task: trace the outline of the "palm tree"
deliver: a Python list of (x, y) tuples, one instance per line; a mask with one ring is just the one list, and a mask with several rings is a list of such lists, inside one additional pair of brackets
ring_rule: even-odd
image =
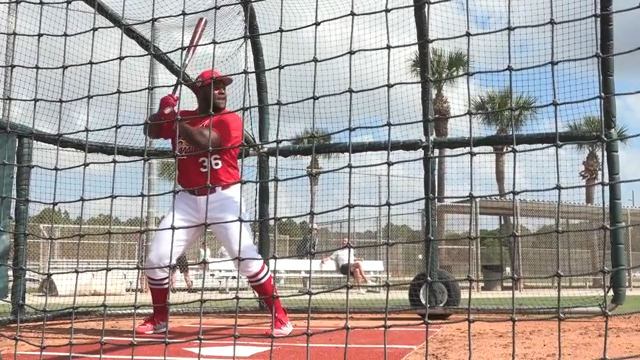
[[(470, 64), (467, 54), (463, 50), (446, 51), (436, 48), (432, 48), (430, 54), (430, 72), (429, 76), (435, 91), (434, 102), (434, 128), (435, 136), (439, 138), (447, 138), (449, 121), (451, 114), (451, 108), (449, 100), (444, 91), (444, 87), (453, 84), (460, 78), (460, 74), (464, 72)], [(444, 202), (446, 194), (446, 157), (447, 149), (442, 148), (438, 150), (437, 163), (436, 196), (436, 202), (440, 203)], [(409, 61), (409, 71), (416, 78), (420, 79), (420, 60), (418, 50)], [(445, 219), (437, 213), (437, 228), (436, 239), (444, 239), (445, 228), (444, 223)], [(446, 255), (443, 250), (441, 256), (444, 259)]]
[[(577, 150), (582, 152), (586, 152), (586, 159), (582, 162), (583, 168), (578, 174), (585, 183), (585, 204), (590, 205), (595, 204), (595, 196), (596, 184), (599, 179), (602, 170), (601, 163), (599, 156), (603, 149), (604, 144), (599, 141), (585, 142), (573, 144)], [(570, 123), (567, 127), (570, 132), (581, 133), (602, 134), (603, 130), (602, 122), (601, 118), (594, 116), (585, 116), (584, 118)], [(599, 251), (598, 238), (595, 233), (590, 248), (591, 265), (594, 270), (598, 268), (599, 258)], [(616, 134), (622, 144), (626, 144), (628, 140), (627, 136), (628, 130), (624, 125), (616, 129)], [(602, 286), (602, 279), (594, 277), (592, 285), (596, 287)]]
[[(499, 91), (491, 90), (486, 93), (472, 98), (470, 106), (475, 118), (480, 120), (483, 125), (494, 128), (497, 135), (506, 135), (516, 133), (527, 123), (535, 118), (538, 110), (534, 107), (537, 101), (535, 97), (524, 94), (513, 94), (510, 88), (506, 88)], [(500, 198), (505, 198), (506, 194), (505, 179), (505, 153), (510, 150), (511, 146), (501, 145), (495, 145), (493, 148), (495, 156), (495, 176)], [(512, 242), (508, 242), (509, 246), (509, 251), (513, 258), (513, 269), (514, 273), (519, 275), (520, 265), (517, 260), (517, 249)], [(514, 231), (510, 217), (506, 216), (502, 218), (502, 222), (507, 231)], [(521, 284), (514, 284), (519, 287)]]
[[(602, 170), (599, 154), (603, 149), (604, 143), (599, 142), (579, 143), (575, 144), (576, 150), (587, 153), (586, 157), (582, 164), (584, 169), (579, 173), (582, 180), (585, 181), (585, 200), (586, 204), (593, 205), (595, 202), (595, 185), (599, 178), (600, 171)], [(603, 130), (601, 118), (594, 116), (586, 116), (580, 120), (570, 123), (567, 127), (570, 132), (581, 133), (601, 134)], [(622, 144), (626, 144), (628, 140), (627, 136), (628, 130), (624, 125), (616, 129), (617, 136)]]
[[(315, 153), (311, 155), (310, 163), (307, 167), (307, 175), (309, 176), (310, 186), (310, 206), (312, 210), (309, 223), (310, 225), (314, 225), (314, 217), (316, 198), (319, 182), (319, 178), (322, 168), (320, 165), (320, 157), (330, 158), (332, 154), (317, 154)], [(291, 140), (292, 145), (321, 145), (330, 144), (332, 140), (332, 136), (327, 130), (321, 129), (304, 129), (301, 133), (297, 134), (293, 140)]]
[[(451, 108), (449, 100), (444, 91), (445, 86), (451, 85), (460, 79), (460, 74), (464, 72), (470, 64), (467, 54), (463, 50), (446, 51), (436, 48), (432, 48), (430, 54), (430, 72), (429, 76), (435, 93), (434, 98), (434, 127), (435, 137), (444, 138), (448, 137), (448, 125), (451, 114)], [(446, 155), (447, 149), (441, 148), (438, 153), (437, 168), (437, 202), (444, 202), (445, 193)], [(420, 77), (420, 62), (419, 53), (416, 51), (410, 60), (409, 67), (411, 74), (418, 78)]]
[[(482, 95), (478, 95), (471, 100), (471, 110), (476, 118), (480, 120), (482, 124), (488, 127), (494, 128), (497, 135), (506, 135), (518, 132), (525, 124), (534, 119), (537, 114), (537, 109), (535, 108), (536, 98), (528, 95), (523, 94), (513, 95), (511, 90), (507, 88), (500, 91), (491, 90)], [(495, 173), (499, 196), (503, 199), (506, 194), (505, 183), (504, 160), (505, 154), (512, 146), (501, 145), (497, 145), (493, 147), (495, 155)]]

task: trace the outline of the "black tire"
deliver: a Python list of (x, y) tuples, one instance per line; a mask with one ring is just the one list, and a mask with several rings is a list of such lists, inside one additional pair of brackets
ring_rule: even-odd
[(421, 299), (420, 294), (423, 286), (427, 280), (428, 277), (426, 273), (420, 273), (414, 277), (410, 284), (408, 294), (410, 307), (419, 308), (425, 307)]
[[(455, 307), (459, 306), (461, 299), (461, 291), (459, 285), (450, 273), (439, 268), (436, 273), (438, 281), (433, 283), (433, 292), (435, 296), (429, 296), (429, 308)], [(426, 273), (422, 273), (415, 276), (409, 287), (409, 302), (412, 307), (420, 309), (424, 309), (426, 304), (424, 303), (422, 293), (427, 283), (428, 277)], [(450, 317), (451, 314), (429, 314), (429, 320), (444, 320)], [(418, 314), (424, 319), (424, 314)]]
[(446, 288), (448, 297), (446, 303), (443, 305), (446, 307), (459, 307), (461, 300), (461, 290), (459, 285), (454, 276), (450, 273), (445, 270), (438, 269), (438, 278), (444, 286)]
[[(409, 302), (412, 307), (421, 308), (425, 308), (425, 293), (427, 290), (427, 283), (428, 275), (425, 273), (420, 273), (412, 281), (409, 287)], [(429, 294), (428, 299), (429, 303), (428, 306), (432, 308), (445, 306), (448, 300), (448, 293), (446, 288), (442, 282), (435, 282), (431, 284), (433, 288)]]

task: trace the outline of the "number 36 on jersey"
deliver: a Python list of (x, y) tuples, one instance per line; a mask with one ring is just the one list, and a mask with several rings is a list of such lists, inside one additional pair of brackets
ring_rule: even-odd
[(202, 157), (198, 160), (201, 166), (200, 167), (200, 171), (203, 172), (207, 172), (211, 169), (212, 170), (216, 170), (222, 168), (223, 164), (219, 155), (215, 154), (208, 157)]

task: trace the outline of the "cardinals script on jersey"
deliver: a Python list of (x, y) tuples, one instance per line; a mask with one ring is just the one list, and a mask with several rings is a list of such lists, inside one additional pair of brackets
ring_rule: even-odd
[[(178, 155), (178, 159), (179, 158), (185, 159), (187, 155), (193, 154), (197, 151), (195, 147), (189, 144), (187, 141), (180, 137), (179, 136), (177, 142), (175, 151)], [(199, 124), (199, 127), (203, 127), (208, 126), (210, 122), (210, 118), (208, 116), (203, 122)]]
[(178, 158), (182, 159), (186, 158), (187, 155), (192, 154), (195, 152), (195, 147), (189, 145), (187, 141), (181, 138), (179, 138), (177, 142), (176, 149), (176, 153), (178, 154)]

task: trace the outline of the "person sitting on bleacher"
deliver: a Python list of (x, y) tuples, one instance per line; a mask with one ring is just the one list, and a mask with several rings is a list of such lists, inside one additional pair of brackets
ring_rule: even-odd
[(335, 251), (330, 255), (322, 259), (321, 266), (322, 266), (329, 260), (334, 260), (340, 273), (347, 276), (351, 275), (354, 279), (359, 293), (363, 294), (367, 293), (361, 287), (362, 281), (370, 285), (370, 280), (366, 278), (361, 262), (363, 258), (355, 258), (354, 253), (354, 249), (352, 248), (348, 238), (343, 238), (340, 242), (341, 248)]

